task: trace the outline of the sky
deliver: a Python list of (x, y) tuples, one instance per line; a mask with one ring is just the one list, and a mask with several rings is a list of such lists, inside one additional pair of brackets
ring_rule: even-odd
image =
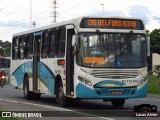
[[(155, 29), (159, 29), (160, 27), (160, 0), (56, 0), (57, 2), (56, 10), (57, 12), (56, 22), (59, 22), (67, 20), (76, 18), (82, 16), (111, 16), (130, 17), (134, 17), (141, 18), (145, 23), (146, 29), (150, 31), (150, 32)], [(52, 16), (53, 8), (53, 1), (55, 0), (0, 0), (0, 40), (5, 41), (12, 41), (12, 35), (15, 33), (20, 32), (31, 29), (51, 24), (53, 24), (53, 14)], [(30, 26), (30, 23), (35, 23), (35, 26)]]

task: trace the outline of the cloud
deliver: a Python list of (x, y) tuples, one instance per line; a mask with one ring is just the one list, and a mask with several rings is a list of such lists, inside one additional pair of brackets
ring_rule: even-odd
[(156, 20), (160, 25), (160, 17), (154, 16), (153, 19)]
[(113, 16), (125, 16), (125, 12), (117, 10), (113, 10), (115, 11), (108, 11), (104, 14), (106, 15)]
[(28, 27), (29, 29), (29, 24), (25, 22), (15, 21), (11, 21), (9, 22), (5, 23), (7, 22), (0, 22), (0, 26), (3, 27), (11, 27), (20, 28), (24, 29)]
[(144, 20), (146, 24), (149, 24), (149, 21), (147, 20), (152, 14), (150, 10), (149, 10), (147, 6), (141, 6), (138, 5), (130, 7), (129, 12), (128, 12), (130, 16), (140, 18)]

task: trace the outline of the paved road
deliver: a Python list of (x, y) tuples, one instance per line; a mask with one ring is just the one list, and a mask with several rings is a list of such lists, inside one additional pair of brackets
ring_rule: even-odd
[[(113, 108), (110, 102), (104, 102), (101, 100), (84, 100), (77, 102), (72, 103), (69, 107), (64, 108), (60, 108), (57, 104), (54, 96), (42, 95), (41, 99), (39, 101), (29, 100), (31, 101), (24, 100), (23, 95), (23, 91), (18, 89), (16, 89), (12, 86), (10, 85), (6, 85), (2, 88), (0, 88), (0, 108), (2, 108), (2, 110), (13, 111), (40, 111), (43, 113), (42, 111), (49, 111), (44, 113), (46, 115), (53, 116), (57, 116), (53, 118), (60, 119), (60, 116), (65, 117), (63, 116), (68, 116), (64, 118), (67, 119), (74, 119), (75, 117), (81, 120), (87, 117), (88, 120), (93, 119), (106, 119), (110, 120), (115, 119), (115, 120), (126, 119), (132, 119), (133, 109), (135, 105), (146, 104), (156, 105), (158, 109), (159, 112), (160, 110), (160, 97), (158, 96), (149, 95), (147, 98), (132, 99), (126, 100), (126, 102), (123, 108), (119, 109)], [(126, 116), (131, 116), (129, 117), (124, 117)], [(159, 118), (155, 118), (153, 119), (157, 119)]]

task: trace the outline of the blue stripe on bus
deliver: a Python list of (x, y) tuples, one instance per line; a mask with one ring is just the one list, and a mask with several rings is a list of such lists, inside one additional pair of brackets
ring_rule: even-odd
[(101, 87), (102, 85), (109, 84), (122, 87), (123, 85), (124, 87), (125, 83), (113, 80), (107, 80), (100, 82), (93, 86), (96, 87)]
[[(55, 79), (55, 75), (53, 73), (44, 63), (40, 62), (38, 64), (38, 71), (39, 75), (38, 75), (41, 79), (47, 86), (46, 86), (52, 95), (54, 95), (54, 89)], [(21, 65), (14, 71), (12, 75), (14, 76), (17, 82), (18, 86), (22, 86), (21, 85), (23, 82), (23, 78), (25, 73), (29, 74), (27, 75), (32, 75), (32, 61), (28, 61), (30, 62), (27, 62)], [(33, 73), (34, 75), (34, 72)]]
[(52, 71), (48, 68), (48, 66), (41, 62), (38, 64), (38, 71), (39, 75), (42, 79), (44, 81), (48, 84), (48, 88), (51, 94), (54, 95), (54, 88), (55, 80), (55, 76)]
[[(130, 90), (136, 90), (135, 94), (128, 93), (128, 94), (126, 93), (122, 93), (122, 95), (110, 95), (110, 93), (107, 94), (107, 92), (104, 94), (99, 94), (101, 93), (97, 91), (105, 90), (105, 88), (94, 88), (93, 90), (84, 85), (85, 84), (79, 83), (76, 88), (76, 97), (83, 98), (96, 98), (94, 99), (98, 98), (96, 99), (101, 98), (101, 99), (106, 98), (133, 98), (146, 97), (147, 95), (147, 84), (144, 84), (141, 88), (137, 90), (137, 87), (131, 87)], [(117, 90), (117, 88), (107, 88), (106, 86), (106, 90)], [(126, 88), (124, 87), (120, 88), (118, 89), (124, 91), (125, 91)]]

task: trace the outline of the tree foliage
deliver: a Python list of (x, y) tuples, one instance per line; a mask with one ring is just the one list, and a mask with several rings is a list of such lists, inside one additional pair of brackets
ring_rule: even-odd
[(160, 29), (155, 29), (148, 35), (150, 35), (151, 49), (154, 53), (156, 53), (160, 54)]
[[(0, 40), (0, 47), (1, 45), (0, 50), (0, 55), (3, 56), (9, 57), (11, 54), (11, 43), (8, 41), (2, 42), (4, 41)], [(5, 56), (4, 54), (5, 52)]]

